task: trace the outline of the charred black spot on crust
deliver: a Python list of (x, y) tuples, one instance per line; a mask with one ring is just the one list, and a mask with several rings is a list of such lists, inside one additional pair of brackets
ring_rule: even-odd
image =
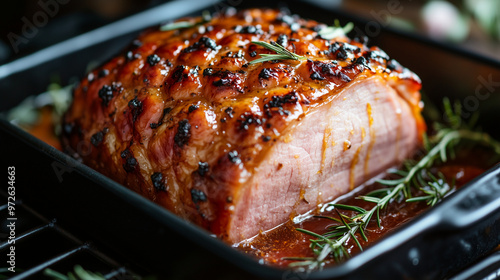
[(120, 92), (124, 89), (121, 86), (121, 84), (113, 82), (111, 86), (107, 85), (105, 85), (99, 90), (98, 95), (101, 99), (104, 106), (108, 106), (109, 102), (113, 99), (114, 93), (115, 92)]
[(227, 52), (225, 55), (221, 56), (221, 59), (228, 58), (241, 58), (243, 57), (243, 53), (242, 50), (237, 50), (239, 51), (234, 53), (231, 51)]
[[(383, 65), (385, 64), (387, 66), (390, 59), (391, 59), (384, 51), (380, 50), (371, 50), (373, 51), (368, 51), (365, 55), (365, 57), (369, 60), (377, 61), (379, 63)], [(393, 69), (388, 69), (391, 70)]]
[(264, 142), (267, 142), (271, 140), (271, 137), (266, 135), (264, 135), (261, 137)]
[(260, 25), (255, 26), (253, 25), (249, 25), (245, 26), (236, 26), (235, 29), (236, 32), (242, 34), (262, 34), (264, 33)]
[(258, 52), (257, 51), (259, 46), (255, 44), (249, 44), (247, 52), (248, 52), (251, 57), (253, 57), (257, 56)]
[(334, 63), (328, 63), (321, 61), (308, 61), (308, 64), (310, 68), (311, 74), (311, 79), (323, 80), (327, 77), (335, 77), (339, 78), (343, 81), (345, 82), (349, 82), (352, 80), (344, 73), (343, 73), (340, 67)]
[(254, 124), (259, 126), (262, 125), (265, 120), (262, 120), (257, 116), (249, 112), (245, 112), (244, 114), (240, 115), (240, 118), (236, 121), (238, 121), (240, 125), (239, 128), (241, 130), (248, 130), (250, 125)]
[(198, 165), (198, 169), (197, 171), (200, 176), (204, 176), (207, 172), (208, 174), (209, 168), (209, 164), (206, 162), (199, 162)]
[(314, 80), (323, 80), (326, 79), (317, 72), (313, 72), (310, 76), (311, 79)]
[(180, 83), (184, 80), (188, 81), (194, 77), (198, 75), (199, 66), (190, 67), (183, 65), (177, 65), (172, 72), (172, 74), (168, 77), (169, 81), (165, 82), (165, 85), (172, 85), (176, 83)]
[(113, 97), (113, 92), (112, 87), (108, 85), (105, 85), (99, 90), (98, 95), (102, 100), (102, 104), (107, 107), (109, 103)]
[(282, 108), (284, 104), (288, 103), (293, 104), (297, 104), (298, 100), (297, 92), (293, 91), (289, 93), (281, 96), (272, 96), (271, 101), (263, 106), (265, 107), (263, 108)]
[(230, 83), (230, 80), (228, 79), (221, 79), (223, 78), (220, 79), (213, 82), (213, 85), (218, 87), (223, 86), (224, 86)]
[(167, 114), (171, 111), (172, 111), (172, 108), (168, 107), (168, 108), (163, 109), (163, 112), (161, 117), (158, 122), (159, 123), (151, 123), (150, 126), (153, 130), (154, 129), (160, 126), (163, 122), (163, 120)]
[(237, 50), (239, 51), (232, 55), (234, 56), (231, 57), (236, 58), (243, 58), (243, 51), (241, 50)]
[(203, 49), (206, 49), (217, 50), (217, 45), (215, 41), (212, 39), (204, 36), (200, 38), (199, 41), (194, 43), (193, 45), (189, 46), (182, 51), (184, 53), (188, 53)]
[(194, 76), (198, 76), (198, 72), (200, 69), (201, 68), (197, 65), (195, 66), (194, 67), (189, 69), (189, 74)]
[(239, 83), (241, 79), (241, 77), (236, 73), (226, 70), (221, 70), (212, 74), (212, 76), (218, 78), (212, 82), (212, 86), (213, 85), (217, 87), (231, 87), (235, 89), (242, 94), (243, 90)]
[(213, 72), (213, 69), (211, 68), (206, 68), (205, 70), (204, 68), (203, 75), (204, 76), (211, 76)]
[[(336, 58), (340, 60), (344, 60), (348, 58), (348, 55), (346, 49), (345, 50), (343, 43), (340, 48), (339, 46), (337, 53), (336, 54)], [(332, 53), (334, 52), (333, 50)], [(337, 44), (336, 42), (335, 44)]]
[(125, 163), (123, 165), (124, 170), (128, 173), (129, 173), (135, 170), (137, 165), (137, 161), (133, 156), (133, 155), (128, 148), (122, 152), (120, 156), (121, 156), (121, 158), (125, 159)]
[(259, 74), (259, 78), (262, 79), (270, 79), (268, 78), (272, 77), (272, 69), (266, 68), (264, 68), (264, 70), (263, 68)]
[(285, 34), (280, 34), (278, 37), (278, 38), (276, 42), (277, 43), (282, 46), (286, 48), (288, 45), (288, 36)]
[(161, 58), (156, 54), (152, 54), (147, 57), (147, 61), (150, 66), (154, 66), (155, 65), (161, 61)]
[(126, 159), (126, 162), (123, 167), (127, 172), (131, 172), (131, 171), (135, 170), (136, 165), (137, 167), (137, 162), (135, 158), (134, 157), (130, 157)]
[(134, 123), (136, 121), (138, 116), (142, 113), (143, 109), (143, 104), (142, 102), (138, 100), (137, 96), (133, 98), (135, 99), (130, 100), (128, 104), (128, 107), (131, 109), (132, 119)]
[(390, 59), (388, 55), (384, 52), (379, 50), (380, 51), (374, 50), (372, 51), (367, 52), (367, 57), (371, 59), (377, 60), (381, 59), (387, 61), (391, 60)]
[(200, 107), (197, 105), (190, 105), (188, 109), (189, 114), (190, 113), (194, 111)]
[(101, 131), (98, 132), (92, 135), (90, 140), (93, 146), (94, 145), (96, 147), (102, 142), (104, 137), (104, 133)]
[(229, 107), (225, 109), (225, 113), (228, 114), (229, 117), (232, 118), (233, 118), (233, 113), (232, 115), (233, 111), (233, 108), (231, 107)]
[(366, 68), (371, 69), (368, 65), (368, 61), (365, 57), (361, 56), (353, 60), (353, 62), (354, 64), (361, 65)]
[[(283, 106), (287, 103), (291, 104), (295, 104), (297, 103), (299, 98), (298, 97), (297, 93), (295, 91), (291, 91), (291, 92), (285, 95), (281, 96), (273, 96), (269, 102), (265, 104), (264, 105), (264, 111), (266, 115), (270, 118), (272, 117), (273, 113), (277, 113), (280, 115), (286, 115), (286, 116), (290, 115), (290, 111), (284, 109)], [(267, 123), (266, 122), (266, 127), (269, 128), (271, 124)]]
[(178, 130), (174, 138), (176, 145), (182, 148), (183, 146), (188, 144), (191, 134), (190, 130), (191, 126), (188, 120), (184, 119), (179, 122)]
[(161, 172), (156, 172), (151, 175), (151, 178), (154, 188), (159, 191), (166, 191), (166, 187), (163, 180), (163, 176)]
[(235, 151), (232, 151), (228, 153), (228, 157), (229, 159), (232, 163), (237, 164), (241, 163), (241, 159), (240, 159), (238, 151), (234, 150)]
[(98, 74), (98, 77), (101, 78), (107, 76), (109, 74), (109, 70), (105, 69), (101, 69)]
[(186, 66), (182, 65), (178, 65), (174, 70), (173, 75), (172, 73), (172, 77), (174, 81), (174, 82), (178, 82), (182, 81), (182, 79), (187, 77), (187, 74), (185, 73), (184, 72), (186, 68)]
[(217, 45), (213, 39), (207, 37), (203, 37), (201, 38), (200, 38), (199, 42), (204, 45), (204, 46), (213, 50), (216, 50), (217, 46)]
[(330, 53), (335, 56), (338, 60), (345, 60), (349, 57), (348, 53), (357, 53), (361, 51), (358, 47), (346, 43), (342, 43), (336, 42), (335, 43), (330, 45), (329, 48), (329, 53)]
[(125, 150), (121, 152), (120, 156), (122, 157), (120, 158), (124, 158), (124, 159), (130, 156), (131, 154), (129, 150), (130, 149), (125, 149)]
[(196, 189), (191, 189), (191, 196), (193, 203), (198, 204), (199, 202), (203, 202), (207, 201), (207, 198), (204, 192), (200, 190)]

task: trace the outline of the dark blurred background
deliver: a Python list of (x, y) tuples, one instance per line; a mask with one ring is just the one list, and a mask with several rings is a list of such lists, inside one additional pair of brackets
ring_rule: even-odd
[(5, 1), (0, 12), (0, 64), (43, 48), (114, 21), (145, 9), (166, 2), (159, 0), (143, 1), (137, 0), (40, 0), (21, 0), (17, 1)]
[[(426, 36), (439, 41), (445, 41), (500, 61), (500, 1), (494, 0), (434, 0), (430, 1), (404, 0), (309, 0), (340, 9), (344, 11), (383, 23), (382, 25)], [(4, 1), (0, 14), (0, 64), (30, 53), (63, 40), (85, 32), (145, 9), (161, 4), (167, 0), (153, 0), (147, 1), (131, 0), (21, 0), (19, 1)], [(276, 7), (278, 3), (286, 2), (269, 0), (269, 6)]]

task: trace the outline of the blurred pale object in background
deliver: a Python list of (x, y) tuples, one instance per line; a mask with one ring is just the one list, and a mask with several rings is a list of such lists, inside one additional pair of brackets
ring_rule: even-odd
[(453, 41), (463, 41), (468, 36), (469, 30), (469, 19), (465, 16), (463, 16), (457, 7), (447, 1), (429, 1), (422, 9), (421, 14), (422, 20), (426, 33), (431, 37), (435, 39), (445, 39)]

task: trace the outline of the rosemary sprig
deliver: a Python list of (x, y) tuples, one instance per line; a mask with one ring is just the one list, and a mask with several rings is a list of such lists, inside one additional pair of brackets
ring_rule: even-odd
[(304, 60), (307, 58), (306, 57), (298, 55), (290, 51), (279, 44), (273, 41), (269, 43), (260, 41), (253, 41), (251, 42), (255, 44), (266, 48), (275, 52), (277, 53), (275, 54), (260, 54), (261, 58), (259, 58), (250, 62), (250, 64), (260, 63), (263, 62), (275, 60)]
[(201, 20), (196, 22), (186, 21), (173, 22), (163, 25), (158, 29), (161, 31), (168, 31), (178, 29), (189, 28), (207, 23), (208, 22), (212, 19), (210, 12), (206, 11), (203, 11)]
[[(451, 190), (449, 185), (447, 184), (443, 174), (439, 172), (439, 179), (431, 173), (426, 174), (430, 180), (425, 184), (421, 180), (419, 184), (424, 186), (419, 189), (426, 194), (425, 196), (415, 197), (410, 198), (405, 201), (407, 202), (411, 202), (426, 201), (428, 205), (433, 206), (438, 202), (444, 198), (448, 193)], [(454, 183), (451, 184), (454, 185)]]
[[(291, 267), (307, 266), (311, 270), (322, 267), (326, 258), (330, 255), (338, 262), (350, 257), (345, 245), (352, 237), (360, 250), (364, 250), (363, 249), (355, 234), (359, 231), (361, 237), (366, 241), (368, 240), (364, 232), (373, 215), (376, 214), (378, 220), (379, 210), (375, 207), (368, 211), (360, 207), (340, 204), (331, 204), (335, 209), (340, 219), (324, 216), (317, 216), (315, 217), (329, 219), (339, 223), (340, 225), (331, 227), (332, 230), (322, 235), (297, 227), (297, 231), (316, 237), (318, 239), (310, 239), (311, 244), (310, 246), (317, 258), (284, 258), (288, 260), (298, 260), (290, 264)], [(341, 213), (336, 209), (348, 210), (356, 212), (356, 216), (349, 217)]]
[(324, 28), (321, 29), (318, 33), (319, 36), (324, 39), (330, 40), (340, 36), (344, 36), (348, 33), (354, 28), (354, 24), (351, 22), (347, 23), (343, 28), (337, 18), (334, 22), (334, 26), (328, 26)]
[[(399, 197), (409, 202), (425, 201), (432, 206), (439, 202), (451, 189), (442, 173), (435, 176), (430, 169), (435, 163), (440, 162), (444, 163), (449, 159), (448, 155), (453, 155), (459, 143), (469, 142), (491, 148), (496, 156), (500, 156), (500, 143), (485, 133), (472, 130), (467, 124), (463, 123), (460, 117), (460, 106), (455, 105), (453, 109), (448, 99), (444, 99), (444, 106), (448, 125), (440, 124), (436, 125), (440, 130), (433, 136), (428, 138), (424, 135), (424, 141), (427, 154), (417, 161), (408, 161), (404, 164), (405, 168), (401, 170), (394, 170), (390, 172), (400, 178), (387, 180), (378, 180), (378, 182), (388, 187), (376, 190), (356, 198), (375, 204), (369, 211), (359, 207), (337, 204), (330, 204), (337, 212), (339, 219), (330, 217), (320, 216), (335, 221), (340, 225), (331, 227), (329, 232), (321, 235), (304, 229), (297, 228), (296, 230), (316, 238), (311, 240), (311, 246), (316, 258), (293, 258), (296, 262), (289, 264), (293, 267), (304, 266), (311, 270), (323, 266), (325, 259), (330, 256), (338, 262), (350, 257), (346, 247), (347, 242), (352, 238), (358, 247), (363, 250), (358, 239), (362, 238), (367, 241), (365, 230), (374, 215), (379, 228), (380, 226), (380, 211)], [(412, 197), (411, 189), (420, 189), (425, 195), (418, 197)], [(355, 211), (355, 215), (350, 217), (340, 213), (337, 209)]]

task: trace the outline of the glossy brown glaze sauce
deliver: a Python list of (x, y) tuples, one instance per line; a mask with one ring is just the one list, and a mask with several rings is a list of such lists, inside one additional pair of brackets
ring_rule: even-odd
[[(328, 232), (330, 227), (340, 225), (328, 219), (313, 217), (315, 215), (328, 216), (338, 218), (337, 214), (331, 207), (322, 211), (319, 207), (312, 215), (299, 223), (294, 223), (292, 219), (284, 224), (237, 245), (237, 248), (260, 259), (267, 264), (282, 267), (286, 267), (294, 261), (283, 259), (290, 257), (315, 257), (309, 246), (311, 237), (296, 230), (296, 228), (302, 228), (320, 234)], [(495, 164), (489, 158), (488, 152), (481, 149), (472, 149), (459, 152), (456, 158), (433, 169), (435, 173), (440, 172), (447, 178), (448, 184), (457, 190)], [(380, 212), (381, 224), (379, 228), (374, 217), (365, 231), (368, 241), (364, 241), (360, 236), (356, 234), (362, 247), (366, 248), (384, 236), (410, 220), (414, 217), (430, 208), (425, 202), (414, 202), (394, 201), (386, 208)], [(358, 206), (368, 210), (372, 208), (375, 204), (355, 198), (366, 194), (376, 189), (386, 187), (376, 182), (356, 189), (338, 200), (334, 203)], [(351, 255), (357, 254), (360, 250), (351, 238), (345, 246)], [(338, 210), (343, 214), (351, 217), (355, 215), (353, 211)], [(331, 259), (326, 262), (326, 265), (333, 265), (335, 260)], [(413, 195), (419, 195), (418, 191)]]

